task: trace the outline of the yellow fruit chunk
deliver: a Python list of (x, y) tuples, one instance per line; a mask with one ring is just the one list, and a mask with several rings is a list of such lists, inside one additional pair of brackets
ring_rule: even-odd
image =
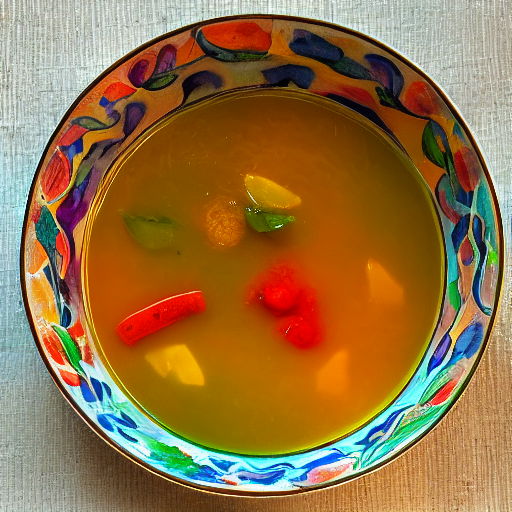
[(344, 350), (340, 350), (333, 355), (321, 368), (317, 374), (316, 385), (317, 383), (317, 390), (322, 393), (334, 395), (342, 392), (347, 384), (347, 369), (348, 367), (347, 354)]
[(394, 305), (398, 305), (402, 303), (404, 299), (404, 292), (402, 287), (389, 273), (381, 264), (374, 260), (370, 259), (367, 264), (367, 276), (369, 288), (370, 300), (381, 304)]
[(300, 197), (284, 187), (269, 179), (259, 176), (245, 175), (245, 187), (250, 198), (259, 206), (264, 209), (289, 209), (297, 206), (301, 204), (301, 199)]
[(170, 346), (147, 353), (145, 358), (159, 375), (164, 378), (172, 374), (184, 385), (203, 386), (205, 382), (204, 376), (202, 371), (194, 356), (186, 345), (181, 344)]
[(244, 210), (233, 200), (225, 196), (221, 196), (214, 199), (207, 207), (205, 217), (205, 225), (208, 238), (212, 244), (221, 247), (232, 247), (237, 245), (243, 237), (245, 230), (245, 223)]

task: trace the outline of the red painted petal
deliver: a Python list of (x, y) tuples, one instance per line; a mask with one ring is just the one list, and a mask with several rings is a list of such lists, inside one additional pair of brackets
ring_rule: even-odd
[(467, 192), (473, 191), (478, 183), (479, 179), (479, 170), (480, 168), (477, 156), (469, 147), (464, 147), (455, 153), (454, 158), (455, 168), (458, 179), (463, 189)]
[(52, 360), (58, 364), (64, 365), (65, 361), (60, 351), (61, 345), (59, 338), (56, 334), (51, 328), (45, 331), (43, 338), (43, 343)]
[(75, 142), (85, 134), (88, 130), (76, 124), (70, 126), (58, 140), (56, 145), (63, 146), (69, 146)]
[(80, 384), (80, 379), (78, 375), (69, 371), (61, 369), (59, 369), (59, 372), (61, 376), (65, 383), (71, 386), (79, 386)]
[(233, 22), (225, 22), (207, 26), (202, 28), (202, 32), (208, 41), (219, 47), (231, 50), (248, 50), (264, 52), (268, 51), (272, 43), (271, 34), (260, 27), (257, 23), (244, 21), (237, 21)]
[(443, 190), (439, 190), (439, 202), (442, 210), (448, 218), (453, 224), (457, 224), (461, 217), (456, 211), (451, 208), (446, 199), (446, 194)]
[(460, 247), (460, 251), (461, 259), (462, 263), (466, 266), (470, 265), (472, 263), (474, 255), (473, 249), (470, 242), (468, 238), (466, 237), (463, 241)]
[(60, 276), (62, 279), (66, 275), (67, 269), (69, 265), (70, 255), (70, 247), (67, 239), (65, 235), (61, 232), (59, 232), (56, 238), (56, 250), (60, 253), (62, 257), (62, 261), (60, 271)]
[(415, 81), (410, 84), (403, 94), (402, 102), (405, 107), (416, 114), (427, 116), (434, 114), (439, 110), (437, 99), (434, 93), (425, 82), (419, 81)]
[(77, 320), (74, 325), (68, 328), (67, 330), (70, 336), (74, 339), (84, 336), (84, 330), (82, 325), (80, 321), (78, 320)]
[(453, 379), (443, 386), (430, 401), (431, 405), (439, 405), (448, 399), (457, 384), (458, 379)]
[(58, 148), (51, 158), (48, 164), (42, 173), (41, 182), (42, 190), (46, 201), (52, 201), (62, 194), (66, 189), (69, 184), (71, 176), (71, 171), (70, 164), (66, 156)]
[(103, 95), (109, 102), (113, 102), (130, 95), (134, 93), (136, 89), (121, 82), (116, 82), (109, 85), (105, 91), (104, 91)]

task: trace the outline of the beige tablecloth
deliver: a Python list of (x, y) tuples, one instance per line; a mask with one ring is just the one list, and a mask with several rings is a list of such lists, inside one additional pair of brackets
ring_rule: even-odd
[(26, 196), (39, 156), (58, 121), (76, 96), (106, 67), (136, 46), (162, 33), (200, 19), (236, 13), (273, 12), (319, 18), (368, 32), (409, 56), (439, 82), (458, 105), (476, 135), (487, 158), (500, 199), (510, 248), (512, 199), (512, 0), (314, 0), (239, 0), (0, 0), (0, 433), (0, 510), (12, 512), (217, 511), (311, 511), (504, 512), (512, 510), (511, 377), (511, 259), (509, 253), (501, 311), (489, 349), (471, 385), (453, 412), (431, 435), (399, 460), (370, 476), (335, 489), (303, 496), (270, 500), (254, 500), (210, 496), (171, 484), (145, 472), (113, 451), (91, 432), (59, 395), (35, 349), (22, 307), (18, 281), (18, 249)]

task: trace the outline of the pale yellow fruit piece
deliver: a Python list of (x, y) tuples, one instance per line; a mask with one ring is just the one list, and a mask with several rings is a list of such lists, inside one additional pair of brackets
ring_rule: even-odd
[(367, 277), (369, 288), (370, 300), (379, 304), (396, 305), (400, 305), (404, 299), (404, 291), (402, 287), (379, 262), (369, 259), (367, 265)]
[(297, 195), (284, 187), (269, 179), (259, 176), (245, 175), (245, 184), (248, 195), (257, 205), (264, 209), (288, 209), (301, 205), (301, 198)]
[(241, 240), (245, 232), (246, 223), (243, 209), (233, 200), (224, 196), (219, 196), (212, 200), (207, 206), (205, 216), (205, 225), (208, 238), (213, 245), (226, 248), (236, 246)]
[(149, 352), (146, 354), (145, 358), (159, 375), (164, 378), (170, 375), (174, 375), (182, 384), (196, 386), (204, 386), (205, 382), (203, 373), (196, 359), (188, 347), (182, 344), (178, 344)]
[(346, 351), (340, 350), (332, 355), (330, 359), (323, 365), (317, 374), (316, 383), (318, 392), (334, 395), (341, 393), (346, 388), (347, 384), (348, 357)]

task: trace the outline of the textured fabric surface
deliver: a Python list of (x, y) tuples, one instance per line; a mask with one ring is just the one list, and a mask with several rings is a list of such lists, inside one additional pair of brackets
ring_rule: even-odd
[(512, 510), (512, 453), (509, 421), (512, 403), (512, 351), (511, 256), (507, 256), (501, 311), (487, 352), (474, 380), (454, 411), (424, 441), (386, 468), (345, 486), (305, 496), (267, 500), (252, 500), (209, 495), (170, 484), (140, 469), (108, 447), (88, 429), (59, 395), (36, 351), (23, 310), (19, 286), (19, 244), (26, 197), (38, 159), (57, 122), (74, 99), (104, 68), (143, 42), (172, 29), (205, 18), (240, 13), (261, 12), (291, 14), (324, 19), (368, 33), (402, 51), (441, 84), (460, 109), (476, 135), (487, 159), (501, 204), (507, 241), (511, 246), (512, 181), (512, 0), (406, 0), (389, 2), (384, 0), (283, 0), (279, 1), (215, 0), (0, 0), (0, 511), (46, 512), (61, 511), (243, 511), (349, 511), (425, 511), (504, 512)]

